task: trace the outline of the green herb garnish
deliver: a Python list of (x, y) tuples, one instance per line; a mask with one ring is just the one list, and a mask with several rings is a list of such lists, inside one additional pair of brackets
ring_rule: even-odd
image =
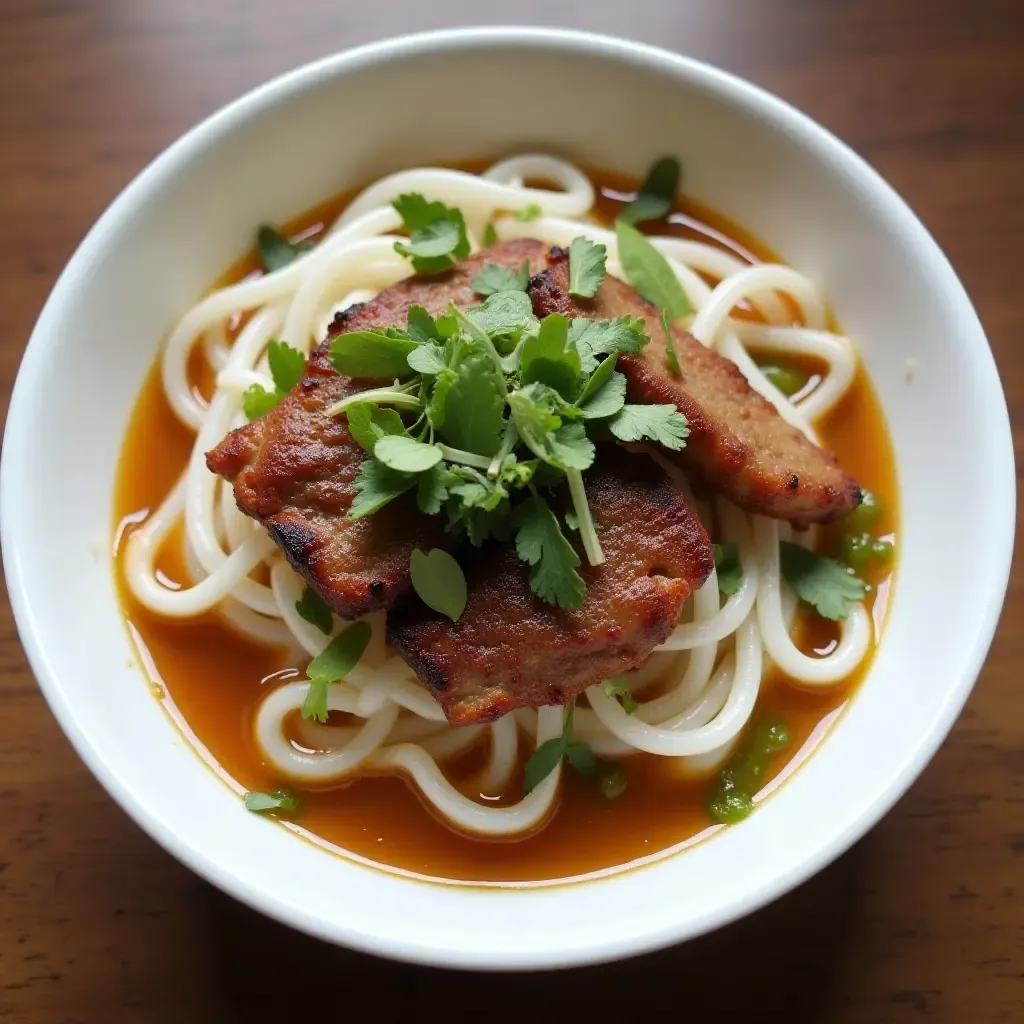
[(269, 273), (278, 270), (294, 261), (298, 256), (312, 248), (315, 243), (308, 241), (293, 243), (279, 233), (271, 225), (261, 225), (257, 232), (257, 250), (261, 265), (264, 271)]
[(861, 500), (858, 506), (847, 515), (842, 524), (845, 532), (862, 533), (871, 532), (883, 516), (884, 506), (881, 499), (875, 492), (861, 488)]
[(411, 260), (416, 273), (423, 274), (437, 273), (449, 269), (456, 261), (469, 255), (469, 244), (462, 212), (438, 202), (428, 202), (422, 195), (413, 193), (400, 196), (392, 203), (410, 234), (409, 242), (395, 242), (395, 251)]
[(457, 621), (464, 611), (467, 601), (467, 584), (461, 568), (453, 556), (440, 549), (432, 549), (425, 553), (418, 548), (413, 551), (410, 562), (410, 571), (413, 588), (422, 601), (435, 611), (445, 615), (453, 621)]
[(245, 808), (251, 812), (257, 813), (280, 812), (286, 814), (293, 814), (297, 812), (300, 806), (297, 798), (286, 790), (281, 789), (273, 792), (250, 791), (245, 794), (244, 801)]
[(295, 603), (295, 608), (300, 617), (314, 626), (325, 635), (330, 635), (333, 625), (333, 620), (331, 610), (326, 604), (310, 587), (306, 586), (301, 596)]
[(574, 297), (592, 298), (601, 285), (605, 276), (606, 257), (607, 251), (605, 246), (591, 241), (583, 236), (577, 236), (571, 243), (569, 251), (569, 279), (568, 292)]
[(728, 542), (721, 544), (712, 544), (719, 591), (722, 595), (727, 596), (734, 594), (739, 590), (743, 577), (743, 570), (738, 555), (738, 545), (734, 542)]
[(605, 695), (610, 698), (618, 701), (625, 712), (630, 715), (635, 714), (638, 709), (639, 705), (625, 681), (621, 679), (609, 679), (602, 682), (602, 688)]
[(625, 275), (630, 284), (645, 298), (660, 309), (665, 311), (672, 322), (693, 312), (692, 307), (682, 286), (665, 257), (639, 230), (619, 220), (616, 225), (620, 260)]
[(780, 542), (780, 558), (782, 574), (799, 598), (814, 607), (818, 614), (831, 620), (842, 620), (847, 618), (852, 607), (863, 599), (867, 589), (866, 584), (835, 560), (817, 554), (801, 546), (787, 542)]
[(633, 226), (638, 222), (663, 218), (671, 211), (679, 185), (680, 175), (680, 163), (675, 157), (662, 157), (652, 165), (635, 199), (619, 213), (617, 220)]
[[(626, 379), (614, 370), (619, 354), (639, 352), (648, 341), (642, 320), (628, 317), (595, 321), (552, 314), (538, 321), (527, 293), (528, 264), (516, 270), (486, 265), (472, 282), (483, 302), (465, 311), (454, 306), (435, 318), (419, 305), (410, 308), (407, 325), (342, 334), (331, 341), (331, 358), (336, 368), (347, 375), (395, 382), (348, 395), (330, 407), (330, 415), (346, 413), (351, 436), (372, 456), (363, 462), (352, 486), (356, 493), (347, 515), (353, 519), (371, 515), (403, 493), (412, 492), (422, 513), (444, 516), (447, 530), (477, 546), (492, 538), (515, 545), (519, 557), (530, 566), (530, 584), (540, 599), (560, 607), (577, 608), (586, 596), (578, 552), (565, 534), (574, 528), (589, 564), (598, 565), (605, 559), (590, 511), (583, 474), (593, 463), (596, 449), (588, 431), (609, 429), (619, 439), (656, 441), (678, 451), (687, 435), (686, 421), (672, 405), (626, 405)], [(602, 249), (587, 242), (576, 246), (578, 288), (585, 291), (599, 287), (605, 259)], [(462, 610), (431, 594), (430, 606), (456, 617)], [(550, 490), (567, 485), (568, 502)]]
[(248, 420), (253, 420), (274, 408), (297, 384), (301, 380), (307, 358), (299, 351), (282, 342), (274, 340), (269, 343), (267, 352), (269, 366), (274, 385), (274, 391), (269, 391), (257, 383), (250, 385), (243, 394), (243, 410)]
[(520, 222), (529, 222), (540, 218), (543, 214), (542, 208), (536, 204), (528, 204), (524, 209), (515, 212), (514, 219)]
[(808, 383), (809, 377), (804, 371), (792, 366), (783, 366), (776, 364), (758, 364), (761, 371), (772, 385), (774, 386), (787, 397), (791, 397), (801, 391)]
[(534, 752), (526, 763), (523, 784), (523, 794), (529, 794), (553, 771), (564, 758), (581, 774), (588, 779), (597, 777), (606, 763), (601, 761), (588, 744), (571, 740), (573, 725), (575, 701), (569, 703), (561, 734), (541, 744)]
[(787, 748), (791, 741), (790, 732), (782, 722), (767, 720), (756, 723), (742, 749), (721, 771), (708, 803), (709, 816), (714, 820), (726, 824), (733, 824), (746, 818), (753, 809), (755, 796), (762, 786), (766, 770), (773, 756)]
[(494, 264), (486, 264), (477, 276), (473, 278), (471, 285), (475, 292), (481, 295), (486, 296), (503, 291), (526, 291), (530, 280), (528, 261), (524, 261), (518, 271), (514, 273), (504, 267)]
[(337, 636), (308, 665), (306, 671), (309, 682), (309, 688), (301, 710), (302, 718), (314, 718), (322, 723), (328, 720), (328, 686), (344, 678), (359, 662), (371, 638), (372, 630), (368, 623), (358, 620)]

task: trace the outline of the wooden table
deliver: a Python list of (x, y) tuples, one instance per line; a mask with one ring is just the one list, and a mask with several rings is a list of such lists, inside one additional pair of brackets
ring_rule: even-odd
[[(1024, 567), (1017, 566), (998, 638), (974, 696), (948, 743), (901, 804), (849, 854), (802, 888), (751, 918), (697, 942), (629, 963), (535, 977), (463, 976), (400, 966), (328, 947), (263, 919), (200, 881), (142, 834), (88, 775), (51, 718), (24, 660), (5, 599), (0, 605), (0, 1020), (24, 1022), (213, 1022), (274, 1019), (287, 1012), (352, 1013), (352, 999), (375, 994), (373, 1021), (444, 1012), (445, 1020), (610, 1019), (768, 1020), (876, 1023), (928, 1020), (948, 1022), (1024, 1021), (1024, 687), (1021, 683)], [(309, 58), (399, 31), (483, 21), (550, 21), (643, 38), (737, 71), (794, 102), (855, 146), (909, 199), (958, 268), (990, 334), (1016, 422), (1024, 411), (1024, 297), (1020, 259), (1024, 234), (1024, 7), (1019, 0), (711, 0), (501, 4), (467, 0), (368, 3), (211, 0), (1, 0), (0, 5), (0, 390), (6, 401), (29, 330), (59, 270), (103, 207), (142, 166), (191, 124), (254, 84)]]

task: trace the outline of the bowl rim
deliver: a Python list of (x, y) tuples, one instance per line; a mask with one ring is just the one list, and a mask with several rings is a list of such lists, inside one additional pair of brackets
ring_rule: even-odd
[[(11, 399), (0, 464), (0, 541), (13, 615), (29, 664), (55, 717), (81, 759), (106, 790), (144, 831), (201, 877), (257, 911), (314, 936), (358, 950), (408, 962), (465, 969), (513, 969), (562, 968), (634, 956), (712, 931), (764, 906), (809, 878), (848, 849), (886, 814), (922, 772), (948, 734), (973, 687), (993, 639), (1008, 583), (1015, 531), (1016, 479), (1009, 417), (995, 362), (972, 304), (944, 253), (902, 197), (862, 158), (816, 121), (762, 88), (705, 62), (641, 42), (570, 29), (509, 26), (481, 26), (428, 31), (387, 38), (318, 58), (256, 86), (197, 123), (154, 158), (107, 206), (66, 264), (46, 300), (21, 359)], [(969, 667), (950, 689), (940, 714), (887, 786), (875, 794), (872, 805), (817, 849), (810, 851), (751, 895), (721, 905), (700, 920), (681, 918), (671, 929), (647, 932), (630, 940), (600, 938), (567, 950), (556, 963), (518, 951), (499, 960), (480, 956), (467, 946), (458, 956), (440, 956), (425, 943), (408, 938), (384, 941), (345, 921), (314, 918), (277, 895), (249, 885), (201, 849), (180, 841), (156, 812), (137, 800), (78, 723), (74, 707), (58, 684), (39, 625), (28, 606), (26, 579), (15, 536), (21, 534), (15, 466), (21, 468), (18, 424), (29, 416), (31, 394), (48, 340), (48, 322), (72, 290), (72, 283), (108, 226), (141, 193), (152, 191), (178, 172), (209, 140), (221, 137), (256, 110), (285, 101), (322, 80), (340, 76), (370, 64), (430, 53), (463, 51), (481, 46), (514, 49), (521, 46), (595, 54), (610, 61), (646, 67), (675, 77), (799, 133), (847, 167), (887, 205), (902, 232), (930, 251), (932, 265), (981, 343), (974, 354), (991, 396), (987, 425), (998, 492), (989, 496), (998, 522), (995, 563), (1005, 570), (994, 569), (986, 603), (977, 613), (977, 628), (965, 662)]]

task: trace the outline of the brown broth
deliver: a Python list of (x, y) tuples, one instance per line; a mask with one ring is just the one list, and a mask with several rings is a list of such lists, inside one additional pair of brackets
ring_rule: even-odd
[[(437, 877), (497, 881), (527, 881), (571, 876), (629, 862), (715, 830), (704, 808), (713, 780), (683, 780), (673, 775), (668, 761), (642, 753), (627, 759), (628, 788), (617, 800), (607, 800), (592, 783), (567, 770), (557, 812), (539, 832), (517, 841), (486, 841), (458, 834), (427, 810), (411, 785), (399, 778), (363, 778), (340, 787), (302, 791), (303, 811), (293, 827), (319, 842), (389, 865)], [(254, 714), (266, 687), (281, 679), (283, 654), (245, 641), (214, 616), (179, 623), (154, 616), (136, 602), (121, 581), (121, 601), (134, 639), (158, 697), (207, 762), (240, 790), (279, 788), (281, 783), (263, 763), (251, 733)], [(139, 396), (121, 456), (116, 483), (115, 559), (124, 533), (161, 502), (187, 462), (193, 436), (176, 419), (163, 396), (158, 367), (153, 367)], [(886, 505), (880, 533), (895, 539), (897, 516), (894, 459), (881, 408), (869, 380), (861, 369), (850, 391), (818, 427), (824, 441), (863, 485), (881, 495)], [(754, 716), (784, 719), (794, 739), (787, 751), (773, 760), (767, 784), (801, 760), (820, 739), (856, 689), (866, 665), (849, 680), (826, 692), (805, 692), (775, 670), (765, 679)], [(684, 198), (666, 221), (645, 225), (652, 233), (669, 233), (715, 244), (749, 261), (779, 260), (767, 247), (719, 214)], [(332, 199), (284, 226), (289, 238), (316, 237), (350, 200), (348, 193)], [(637, 183), (620, 175), (597, 171), (599, 217), (610, 223)], [(835, 625), (801, 609), (797, 635), (804, 651), (825, 649), (836, 637)], [(165, 546), (157, 565), (170, 580), (186, 580), (178, 533)], [(881, 626), (891, 567), (878, 568), (869, 597), (877, 623)], [(259, 271), (256, 254), (251, 251), (225, 274), (218, 287)], [(197, 393), (209, 396), (212, 378), (200, 357), (191, 364)], [(471, 760), (449, 767), (467, 793), (474, 764)], [(837, 537), (826, 530), (822, 544), (831, 548)]]

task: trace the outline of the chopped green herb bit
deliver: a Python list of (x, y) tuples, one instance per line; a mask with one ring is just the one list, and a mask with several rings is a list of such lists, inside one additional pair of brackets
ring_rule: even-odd
[(631, 405), (627, 404), (608, 422), (609, 430), (622, 441), (632, 442), (650, 439), (671, 450), (681, 450), (685, 445), (685, 440), (689, 433), (689, 427), (686, 418), (672, 405)]
[(615, 678), (603, 681), (602, 687), (604, 694), (611, 699), (617, 700), (627, 714), (634, 715), (640, 706), (633, 696), (630, 689), (624, 680)]
[(871, 532), (881, 519), (884, 511), (884, 506), (882, 500), (875, 492), (861, 488), (861, 503), (847, 515), (843, 522), (843, 527), (846, 532), (853, 534)]
[(799, 598), (812, 606), (823, 617), (833, 620), (841, 620), (847, 618), (852, 607), (863, 599), (867, 589), (866, 584), (835, 560), (817, 554), (801, 546), (787, 542), (780, 542), (780, 557), (782, 574)]
[(294, 261), (298, 256), (313, 247), (314, 243), (307, 241), (292, 243), (270, 225), (261, 225), (257, 232), (257, 250), (262, 268), (268, 273), (278, 270)]
[(875, 562), (887, 563), (891, 561), (894, 549), (891, 541), (876, 539), (871, 533), (853, 534), (843, 534), (840, 543), (841, 559), (857, 573), (865, 571)]
[(575, 297), (589, 298), (593, 297), (602, 284), (605, 274), (607, 250), (605, 246), (595, 243), (583, 236), (578, 236), (571, 241), (569, 252), (569, 294)]
[(783, 723), (773, 720), (763, 720), (755, 724), (741, 749), (721, 771), (708, 803), (709, 816), (714, 820), (726, 824), (733, 824), (746, 818), (753, 809), (755, 796), (763, 784), (765, 774), (773, 756), (787, 748), (791, 741), (789, 730)]
[(268, 813), (278, 812), (284, 814), (295, 814), (299, 809), (299, 802), (295, 796), (284, 789), (271, 792), (250, 791), (244, 795), (244, 807), (251, 812), (258, 813)]
[(435, 548), (425, 553), (417, 548), (411, 553), (410, 570), (413, 587), (420, 599), (432, 609), (456, 622), (462, 614), (467, 602), (467, 587), (464, 573), (455, 558), (445, 551)]
[(773, 364), (758, 364), (761, 371), (769, 381), (773, 385), (787, 397), (791, 397), (805, 388), (810, 378), (805, 372), (796, 367)]
[(712, 545), (719, 590), (722, 595), (729, 596), (735, 593), (739, 590), (743, 577), (743, 571), (738, 554), (738, 545), (734, 542)]
[(671, 371), (677, 374), (681, 374), (681, 367), (675, 345), (675, 338), (672, 331), (672, 326), (667, 313), (665, 309), (662, 309), (659, 316), (660, 324), (665, 340), (665, 350), (666, 360)]
[(302, 595), (295, 603), (295, 608), (300, 617), (314, 626), (324, 634), (330, 635), (333, 625), (332, 614), (328, 606), (308, 585), (304, 590)]
[(283, 396), (278, 394), (274, 391), (267, 390), (259, 384), (251, 384), (243, 394), (243, 411), (249, 421), (256, 419), (273, 409), (281, 400)]
[(543, 210), (538, 204), (528, 204), (524, 209), (515, 212), (514, 216), (517, 221), (524, 222), (529, 222), (537, 219), (543, 216)]
[(664, 217), (671, 211), (679, 185), (680, 175), (680, 164), (676, 158), (667, 156), (654, 161), (636, 197), (618, 216), (619, 220), (631, 225), (641, 221), (660, 219)]
[(496, 245), (499, 239), (496, 229), (492, 221), (488, 221), (485, 226), (483, 234), (483, 243), (485, 247), (490, 247)]

